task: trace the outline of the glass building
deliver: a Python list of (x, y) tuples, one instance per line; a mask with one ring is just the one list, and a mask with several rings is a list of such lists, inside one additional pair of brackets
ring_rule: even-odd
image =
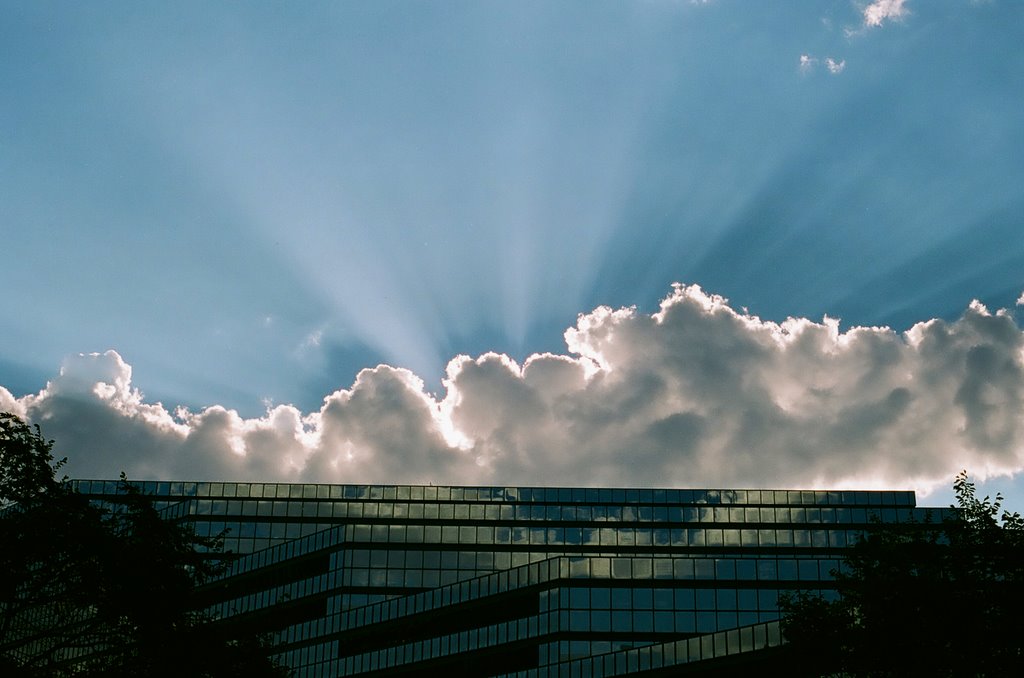
[[(879, 523), (941, 521), (952, 510), (917, 508), (913, 492), (388, 486), (258, 483), (137, 482), (170, 520), (191, 521), (200, 535), (215, 535), (227, 529), (226, 549), (234, 553), (229, 572), (204, 590), (206, 604), (220, 624), (240, 624), (270, 632), (280, 659), (298, 676), (401, 675), (534, 676), (606, 676), (630, 674), (743, 673), (786, 661), (777, 608), (780, 592), (800, 589), (835, 595), (832, 571), (840, 568), (844, 549)], [(105, 502), (119, 499), (116, 481), (77, 481), (78, 491)]]

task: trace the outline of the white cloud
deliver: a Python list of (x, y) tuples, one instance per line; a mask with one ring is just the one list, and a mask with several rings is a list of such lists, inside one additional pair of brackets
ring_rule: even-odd
[(846, 64), (845, 60), (841, 60), (837, 61), (830, 57), (825, 59), (825, 64), (829, 72), (834, 75), (837, 75), (841, 73), (845, 70)]
[(57, 453), (69, 456), (68, 472), (80, 477), (115, 477), (122, 468), (135, 478), (215, 478), (372, 482), (708, 486), (886, 486), (925, 489), (946, 484), (956, 471), (966, 467), (978, 478), (1024, 470), (1024, 335), (1008, 312), (993, 313), (974, 302), (957, 321), (926, 320), (901, 335), (887, 328), (854, 328), (842, 333), (835, 319), (770, 322), (732, 308), (726, 300), (693, 286), (676, 286), (655, 314), (602, 307), (582, 316), (566, 333), (567, 353), (533, 355), (520, 365), (504, 355), (458, 356), (449, 363), (442, 396), (427, 394), (423, 382), (409, 371), (384, 365), (362, 371), (350, 387), (328, 395), (319, 411), (304, 413), (289, 405), (270, 406), (263, 416), (248, 419), (218, 405), (196, 412), (149, 403), (132, 383), (131, 367), (114, 351), (71, 358), (40, 393), (18, 399), (0, 387), (0, 407), (28, 417), (58, 442)]
[(1024, 306), (1024, 292), (1022, 292), (1020, 296), (1015, 303), (1016, 303), (1017, 306)]
[[(799, 59), (799, 66), (801, 73), (808, 74), (814, 70), (820, 61), (818, 58), (808, 54), (802, 54)], [(830, 74), (837, 75), (841, 73), (845, 70), (846, 64), (845, 60), (837, 60), (831, 57), (824, 58), (824, 64)]]
[(909, 13), (906, 7), (906, 0), (875, 0), (862, 9), (863, 23), (864, 27), (876, 27), (881, 26), (886, 20), (900, 20)]

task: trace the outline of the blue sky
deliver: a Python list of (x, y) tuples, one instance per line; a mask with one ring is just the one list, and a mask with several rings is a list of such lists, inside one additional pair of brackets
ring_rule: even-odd
[[(1011, 474), (1024, 466), (1019, 304), (1024, 289), (1024, 7), (1015, 1), (744, 2), (9, 3), (0, 8), (0, 285), (9, 311), (0, 318), (0, 399), (32, 419), (46, 420), (83, 472), (312, 474), (312, 448), (322, 451), (331, 397), (385, 391), (363, 368), (402, 368), (404, 387), (358, 416), (348, 411), (335, 445), (355, 449), (345, 463), (402, 467), (409, 450), (366, 431), (387, 428), (476, 460), (457, 473), (435, 459), (439, 480), (544, 482), (523, 448), (556, 444), (516, 437), (514, 425), (538, 415), (520, 407), (529, 398), (487, 382), (508, 422), (484, 426), (455, 356), (466, 355), (486, 373), (488, 351), (506, 356), (521, 373), (530, 355), (544, 353), (601, 364), (604, 348), (591, 354), (565, 343), (580, 314), (635, 306), (633, 320), (649, 318), (661, 305), (715, 307), (694, 292), (672, 292), (674, 281), (723, 296), (735, 316), (782, 324), (787, 318), (839, 319), (838, 336), (855, 327), (890, 327), (892, 349), (924, 362), (902, 332), (936, 318), (964, 341), (945, 401), (910, 388), (908, 409), (852, 446), (814, 453), (837, 460), (893, 442), (911, 446), (923, 414), (962, 420), (949, 434), (958, 440), (931, 468), (925, 448), (904, 466), (869, 476), (836, 462), (800, 479), (808, 481), (931, 485), (969, 462), (978, 474)], [(648, 477), (609, 451), (580, 482), (652, 482), (685, 445), (708, 445), (718, 410), (706, 404), (745, 401), (691, 379), (627, 382), (650, 403)], [(758, 389), (787, 427), (817, 411), (839, 432), (855, 428), (860, 405), (889, 394), (840, 394), (837, 384), (798, 387), (830, 391), (828, 416), (796, 397), (777, 374)], [(276, 465), (202, 466), (223, 449), (256, 458), (246, 435), (259, 428), (317, 439)], [(1012, 336), (980, 385), (969, 382), (980, 340), (963, 320), (973, 299)], [(733, 345), (708, 331), (661, 337), (668, 372), (672, 361), (729, 363)], [(735, 431), (702, 455), (690, 485), (727, 484), (738, 446), (755, 444)], [(84, 426), (68, 403), (51, 411), (43, 402), (66, 392), (116, 414), (107, 427)], [(591, 441), (595, 428), (557, 418), (564, 386), (544, 385), (543, 412), (574, 432), (558, 444)], [(195, 444), (202, 417), (226, 412), (217, 448)], [(623, 413), (624, 390), (598, 394), (587, 366), (587, 402)], [(166, 459), (118, 456), (101, 450), (148, 440)], [(898, 358), (862, 357), (856, 383)], [(762, 411), (750, 400), (736, 431)], [(777, 474), (737, 471), (735, 483)], [(79, 373), (79, 392), (55, 387)], [(121, 384), (105, 401), (93, 386)], [(369, 478), (352, 466), (338, 477)], [(749, 364), (747, 375), (764, 373), (766, 363)]]

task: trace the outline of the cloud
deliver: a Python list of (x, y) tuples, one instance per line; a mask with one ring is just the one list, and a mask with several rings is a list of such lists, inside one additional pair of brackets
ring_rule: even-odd
[(79, 477), (115, 477), (122, 468), (135, 478), (209, 478), (335, 482), (704, 486), (944, 487), (957, 469), (968, 468), (979, 479), (1024, 469), (1024, 335), (1008, 311), (994, 312), (974, 301), (957, 321), (927, 320), (900, 334), (888, 328), (860, 327), (841, 332), (837, 320), (792, 318), (780, 323), (762, 320), (695, 286), (676, 285), (654, 314), (600, 307), (584, 315), (565, 334), (566, 352), (533, 355), (520, 364), (503, 355), (458, 356), (449, 362), (441, 396), (431, 395), (411, 371), (383, 365), (361, 371), (351, 386), (328, 395), (319, 410), (306, 414), (287, 404), (268, 408), (263, 416), (247, 419), (219, 405), (195, 412), (148, 402), (132, 382), (131, 366), (114, 351), (71, 357), (41, 392), (17, 399), (0, 387), (0, 406), (38, 422), (69, 459), (68, 472)]
[(905, 17), (909, 13), (906, 7), (906, 0), (875, 0), (862, 9), (863, 23), (864, 27), (876, 27), (881, 26), (886, 20), (899, 20)]
[(841, 73), (845, 70), (846, 64), (845, 60), (837, 61), (830, 57), (825, 59), (825, 64), (829, 72), (834, 75), (837, 75)]
[[(802, 54), (799, 58), (799, 68), (802, 74), (808, 74), (814, 70), (820, 61), (818, 58), (808, 54)], [(846, 64), (845, 60), (837, 60), (831, 57), (826, 57), (824, 63), (829, 73), (836, 76), (845, 70)]]
[(1020, 306), (1024, 306), (1024, 292), (1022, 292), (1020, 296), (1017, 300), (1016, 299), (1015, 305)]
[(321, 328), (309, 333), (304, 339), (301, 345), (303, 348), (320, 347), (323, 338), (324, 330)]

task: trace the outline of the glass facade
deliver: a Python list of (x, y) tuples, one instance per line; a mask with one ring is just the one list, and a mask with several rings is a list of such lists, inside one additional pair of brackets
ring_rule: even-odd
[[(618, 675), (769, 657), (780, 648), (778, 598), (781, 591), (800, 589), (834, 595), (832, 572), (841, 567), (843, 550), (878, 523), (941, 521), (950, 509), (916, 508), (913, 492), (376, 486), (258, 483), (138, 482), (169, 520), (191, 521), (201, 535), (227, 531), (226, 546), (234, 558), (229, 573), (205, 589), (206, 602), (220, 624), (246, 624), (271, 631), (280, 658), (300, 676), (381, 675)], [(117, 483), (77, 480), (78, 490), (102, 501), (117, 501)]]

